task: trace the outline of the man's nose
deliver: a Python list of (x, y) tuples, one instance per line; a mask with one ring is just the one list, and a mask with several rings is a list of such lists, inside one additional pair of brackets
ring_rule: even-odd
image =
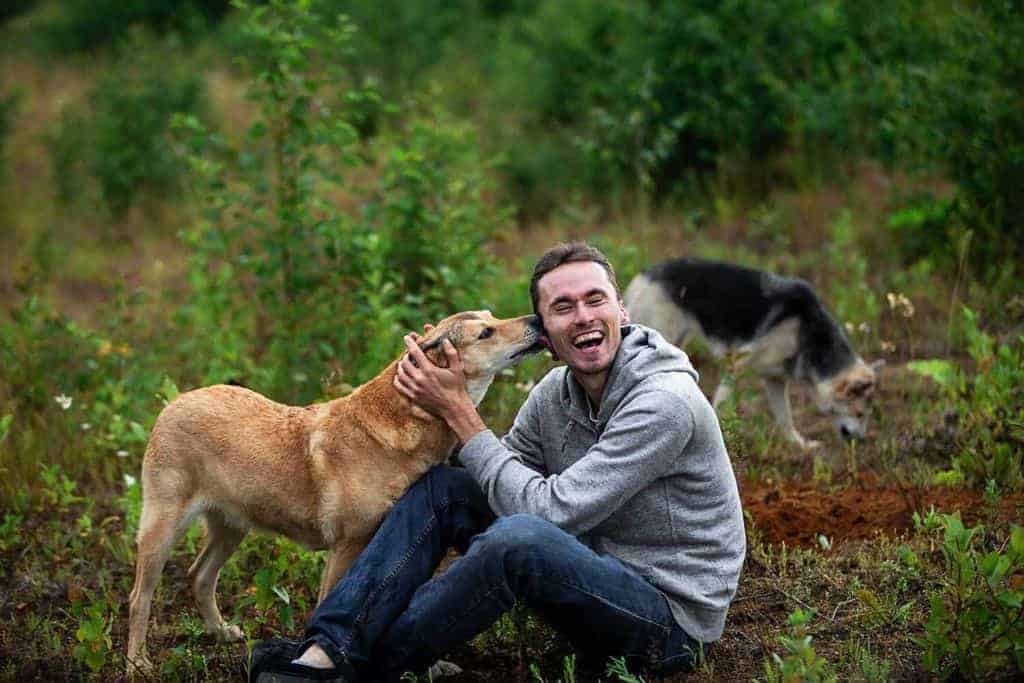
[(574, 311), (573, 322), (578, 325), (585, 325), (591, 322), (594, 317), (588, 307), (582, 302), (575, 306)]

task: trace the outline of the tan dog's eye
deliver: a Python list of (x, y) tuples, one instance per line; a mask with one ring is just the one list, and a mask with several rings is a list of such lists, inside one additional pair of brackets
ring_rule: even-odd
[(494, 328), (490, 327), (485, 327), (481, 332), (477, 338), (481, 340), (486, 339), (492, 336), (494, 332)]

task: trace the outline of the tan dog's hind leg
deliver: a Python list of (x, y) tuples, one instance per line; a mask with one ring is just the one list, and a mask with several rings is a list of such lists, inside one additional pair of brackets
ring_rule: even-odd
[(357, 543), (340, 541), (331, 551), (328, 557), (317, 599), (318, 606), (322, 602), (330, 591), (343, 577), (349, 568), (355, 561), (358, 556), (366, 546), (365, 542)]
[(129, 639), (127, 657), (129, 675), (135, 671), (150, 673), (153, 669), (146, 652), (146, 636), (153, 595), (179, 529), (179, 525), (187, 512), (187, 501), (176, 503), (151, 499), (144, 500), (138, 536), (135, 583), (130, 597), (129, 616)]
[(206, 534), (203, 547), (187, 573), (192, 580), (199, 611), (203, 619), (206, 632), (213, 635), (222, 642), (234, 642), (244, 639), (244, 634), (238, 625), (226, 625), (217, 606), (215, 592), (220, 569), (241, 542), (247, 532), (236, 528), (228, 524), (222, 513), (216, 510), (207, 510), (204, 515)]

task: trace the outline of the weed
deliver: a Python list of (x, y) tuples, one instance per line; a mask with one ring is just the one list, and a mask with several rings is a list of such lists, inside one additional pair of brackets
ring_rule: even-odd
[(965, 306), (963, 312), (963, 329), (967, 343), (967, 350), (976, 367), (976, 373), (970, 378), (964, 368), (950, 360), (936, 359), (917, 361), (908, 365), (911, 370), (932, 378), (944, 391), (948, 410), (958, 417), (957, 451), (952, 458), (952, 468), (938, 476), (942, 483), (966, 482), (981, 487), (994, 480), (1003, 491), (1016, 491), (1024, 487), (1024, 472), (1021, 461), (1024, 450), (1024, 340), (1019, 339), (997, 346), (993, 337), (979, 329), (977, 314)]
[(1020, 586), (1020, 577), (1024, 575), (1024, 527), (1013, 526), (1008, 539), (987, 552), (977, 549), (984, 532), (983, 526), (965, 527), (958, 514), (942, 515), (943, 539), (941, 547), (945, 568), (938, 591), (930, 600), (931, 611), (925, 625), (924, 635), (914, 640), (924, 648), (923, 665), (927, 670), (943, 678), (960, 676), (977, 681), (990, 673), (1007, 671), (1015, 667), (1018, 675), (1024, 671), (1024, 594)]
[(5, 551), (14, 549), (22, 543), (21, 528), (23, 521), (23, 516), (15, 513), (5, 513), (0, 528), (0, 551)]
[(832, 682), (837, 680), (827, 661), (817, 655), (811, 643), (812, 637), (808, 632), (807, 626), (817, 613), (814, 609), (796, 609), (789, 618), (790, 633), (778, 637), (785, 650), (785, 657), (773, 652), (771, 662), (765, 661), (764, 670), (768, 683), (790, 683), (799, 681), (805, 683)]
[(645, 679), (641, 676), (630, 672), (624, 657), (610, 658), (606, 671), (607, 676), (613, 676), (622, 683), (645, 683)]
[(78, 643), (71, 651), (75, 660), (85, 664), (94, 672), (98, 672), (103, 668), (112, 649), (111, 631), (117, 612), (116, 606), (102, 601), (86, 605), (78, 603), (72, 605), (72, 615), (78, 619), (79, 626), (75, 634)]
[[(576, 655), (570, 655), (563, 658), (562, 663), (563, 664), (561, 676), (555, 681), (551, 683), (576, 683)], [(539, 667), (535, 662), (531, 662), (529, 669), (534, 683), (548, 683), (542, 674)]]

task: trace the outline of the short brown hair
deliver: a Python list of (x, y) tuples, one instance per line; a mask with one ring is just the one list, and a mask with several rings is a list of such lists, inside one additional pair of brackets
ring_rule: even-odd
[(537, 262), (534, 268), (530, 284), (530, 294), (534, 312), (542, 318), (538, 307), (539, 299), (538, 285), (541, 278), (549, 272), (566, 263), (579, 262), (595, 262), (605, 270), (617, 296), (621, 296), (614, 270), (609, 260), (599, 249), (581, 241), (575, 241), (567, 243), (561, 243), (551, 248), (544, 253)]

